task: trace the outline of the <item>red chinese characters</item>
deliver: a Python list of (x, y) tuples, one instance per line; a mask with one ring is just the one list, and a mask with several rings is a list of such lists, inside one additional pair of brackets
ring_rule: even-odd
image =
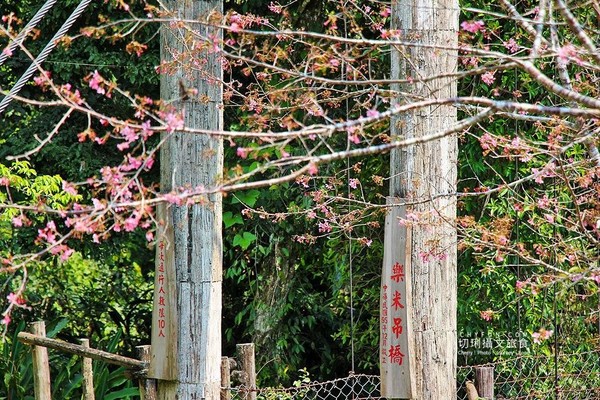
[[(381, 312), (381, 343), (383, 349), (387, 348), (388, 336), (388, 297), (387, 292), (388, 286), (384, 284), (382, 287), (382, 294), (381, 305), (382, 303)], [(386, 354), (382, 354), (381, 361), (383, 364), (387, 363), (387, 359)]]
[(401, 318), (393, 318), (393, 322), (392, 331), (395, 335), (396, 338), (400, 338), (398, 337), (403, 333), (402, 320)]
[(404, 281), (405, 275), (404, 269), (404, 265), (397, 262), (393, 265), (392, 270), (392, 272), (391, 279), (396, 282)]
[(396, 290), (393, 297), (392, 302), (392, 308), (393, 306), (395, 311), (397, 311), (399, 307), (400, 308), (404, 309), (404, 305), (401, 304), (401, 294), (400, 292)]
[(394, 364), (402, 365), (404, 356), (405, 356), (401, 351), (400, 345), (392, 345), (389, 350), (389, 351), (388, 355), (391, 363)]
[(165, 280), (165, 267), (164, 263), (165, 259), (164, 251), (165, 245), (164, 241), (160, 241), (159, 246), (159, 263), (157, 280), (158, 306), (158, 319), (157, 323), (158, 329), (158, 337), (166, 337), (165, 333), (166, 321), (166, 314), (165, 309), (166, 305), (165, 300), (167, 294), (165, 288), (164, 284)]
[(381, 315), (381, 364), (395, 364), (399, 366), (403, 365), (403, 358), (405, 354), (407, 344), (406, 331), (406, 326), (407, 312), (405, 304), (406, 284), (406, 273), (404, 264), (396, 261), (387, 272), (387, 277), (382, 284)]

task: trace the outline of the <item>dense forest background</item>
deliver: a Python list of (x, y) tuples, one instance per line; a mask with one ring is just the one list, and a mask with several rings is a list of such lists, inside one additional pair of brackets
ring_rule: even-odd
[[(557, 155), (553, 148), (577, 141), (581, 131), (558, 119), (530, 120), (498, 115), (484, 127), (476, 126), (459, 136), (459, 194), (459, 227), (458, 290), (459, 364), (482, 363), (521, 353), (594, 348), (600, 330), (598, 284), (598, 166), (591, 162), (583, 140)], [(260, 385), (289, 385), (305, 367), (312, 379), (323, 380), (346, 375), (351, 371), (377, 374), (379, 345), (379, 299), (385, 200), (390, 157), (386, 153), (362, 159), (345, 159), (320, 166), (317, 178), (232, 193), (224, 198), (223, 354), (234, 354), (236, 343), (255, 342)], [(100, 240), (69, 240), (74, 253), (64, 261), (59, 254), (36, 258), (27, 266), (26, 306), (13, 309), (2, 344), (0, 398), (25, 398), (31, 383), (26, 348), (15, 341), (16, 333), (31, 321), (42, 319), (51, 324), (50, 334), (70, 341), (87, 336), (95, 346), (131, 355), (136, 345), (149, 344), (154, 266), (154, 245), (145, 228), (111, 233)], [(84, 182), (107, 165), (119, 165), (124, 155), (113, 145), (102, 145), (93, 140), (80, 140), (89, 122), (84, 115), (74, 113), (51, 141), (25, 158), (9, 161), (7, 157), (29, 152), (39, 144), (36, 139), (59, 123), (65, 112), (58, 107), (42, 107), (15, 101), (2, 115), (0, 130), (0, 178), (9, 181), (12, 190), (0, 190), (0, 202), (26, 205), (45, 204), (57, 207), (88, 201), (99, 194), (91, 188), (73, 193), (64, 182)], [(128, 17), (122, 1), (94, 2), (71, 30), (72, 39), (58, 45), (44, 64), (57, 84), (74, 84), (89, 104), (105, 113), (127, 119), (131, 110), (124, 96), (108, 99), (88, 85), (94, 70), (126, 92), (158, 99), (160, 52), (156, 24), (139, 25), (131, 35), (119, 37), (109, 30), (98, 36), (77, 34), (82, 28)], [(388, 23), (387, 3), (298, 0), (280, 10), (271, 0), (227, 1), (227, 14), (253, 15), (268, 19), (273, 26), (330, 34), (334, 23), (349, 37), (376, 38), (380, 27)], [(461, 54), (460, 71), (480, 71), (459, 77), (460, 95), (515, 99), (532, 104), (564, 104), (522, 69), (497, 69), (497, 59)], [(462, 1), (460, 42), (484, 50), (520, 55), (533, 41), (515, 20), (496, 17), (507, 12), (496, 3), (483, 1)], [(257, 118), (249, 99), (266, 101), (256, 94), (261, 77), (241, 64), (226, 71), (226, 80), (235, 90), (225, 103), (225, 130), (250, 132), (266, 122)], [(0, 253), (3, 258), (36, 252), (38, 231), (50, 221), (48, 215), (28, 213), (23, 221), (19, 209), (3, 208), (0, 217)], [(261, 160), (282, 149), (263, 149), (241, 139), (225, 149), (225, 174), (252, 171)], [(355, 118), (372, 109), (385, 110), (386, 97), (366, 89), (364, 94), (337, 100), (327, 116), (332, 120)], [(30, 54), (38, 54), (79, 1), (65, 0), (45, 17), (26, 46)], [(52, 361), (55, 391), (74, 398), (79, 395), (77, 360), (56, 355)], [(0, 6), (3, 23), (16, 29), (26, 23), (44, 2), (4, 0)], [(31, 63), (29, 55), (19, 49), (0, 66), (0, 89), (8, 90)], [(123, 398), (131, 393), (120, 371), (97, 365), (104, 393), (121, 390)], [(593, 97), (595, 69), (584, 62), (569, 64), (579, 91)], [(10, 306), (9, 294), (17, 290), (25, 279), (23, 271), (2, 271), (1, 309)], [(369, 50), (370, 80), (389, 78), (389, 52)], [(247, 45), (249, 58), (276, 44), (277, 38), (260, 35)], [(465, 354), (471, 339), (494, 339), (491, 354)], [(372, 143), (384, 142), (390, 122), (383, 120), (369, 127)], [(575, 8), (580, 21), (596, 27), (596, 13), (591, 5)], [(31, 81), (19, 94), (27, 98), (44, 99), (49, 95)], [(159, 161), (140, 175), (147, 187), (157, 187)], [(143, 1), (133, 1), (128, 4), (128, 11), (144, 16), (152, 9)], [(559, 72), (551, 60), (541, 60), (538, 67), (557, 80)], [(517, 6), (530, 19), (538, 2), (523, 1)], [(559, 34), (564, 43), (578, 40), (568, 27), (560, 26)], [(308, 124), (315, 116), (300, 109), (292, 117)], [(598, 122), (573, 119), (572, 123), (595, 128)], [(148, 147), (158, 143), (158, 135), (148, 138)], [(289, 57), (306, 58), (301, 48)], [(240, 154), (240, 148), (250, 148), (250, 156)], [(335, 67), (323, 72), (335, 77)], [(290, 95), (287, 105), (299, 100)], [(270, 82), (272, 88), (287, 82)], [(293, 154), (293, 146), (282, 148)]]

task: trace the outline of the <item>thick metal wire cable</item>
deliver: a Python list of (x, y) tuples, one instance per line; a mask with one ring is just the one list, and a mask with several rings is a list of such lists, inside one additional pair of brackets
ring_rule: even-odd
[(41, 52), (36, 58), (10, 91), (3, 99), (0, 103), (0, 115), (5, 110), (12, 100), (15, 95), (19, 92), (35, 72), (57, 45), (59, 40), (64, 36), (78, 18), (84, 11), (91, 2), (93, 0), (82, 0), (81, 2)]
[[(354, 309), (353, 286), (353, 266), (352, 243), (352, 233), (351, 230), (348, 234), (348, 252), (349, 274), (349, 286), (350, 316), (350, 334), (351, 356), (351, 374), (354, 374), (355, 370), (355, 322)], [(347, 186), (348, 199), (350, 199), (350, 188), (349, 184), (351, 177), (350, 159), (349, 156), (346, 160), (346, 166), (347, 170), (346, 172), (348, 185)], [(345, 100), (345, 107), (346, 119), (349, 119), (349, 101), (347, 97)], [(346, 17), (344, 16), (343, 20), (344, 38), (348, 37)], [(345, 57), (342, 61), (342, 67), (340, 70), (342, 80), (346, 68)], [(347, 136), (346, 149), (350, 150), (350, 138)], [(347, 205), (351, 207), (349, 200)], [(347, 3), (343, 3), (345, 8)], [(350, 209), (348, 209), (348, 213), (350, 213)]]
[(30, 32), (40, 21), (45, 15), (53, 6), (57, 0), (47, 0), (46, 2), (37, 12), (24, 28), (15, 38), (8, 46), (8, 51), (4, 52), (0, 55), (0, 65), (2, 65), (13, 51), (19, 46), (20, 46)]

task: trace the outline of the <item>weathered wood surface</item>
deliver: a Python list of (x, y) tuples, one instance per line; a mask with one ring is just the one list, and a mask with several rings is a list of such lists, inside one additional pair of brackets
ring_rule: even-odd
[[(83, 400), (95, 400), (93, 373), (92, 359), (87, 357), (83, 357), (82, 362), (83, 388)], [(90, 348), (90, 344), (89, 339), (80, 339), (80, 345), (86, 348)]]
[[(141, 377), (139, 381), (140, 400), (156, 400), (157, 396), (156, 389), (156, 382), (154, 379)], [(151, 346), (148, 345), (136, 346), (136, 353), (140, 361), (144, 362), (149, 363), (151, 358)]]
[(150, 365), (148, 374), (151, 378), (167, 380), (176, 380), (178, 371), (177, 360), (178, 328), (177, 287), (174, 253), (174, 240), (175, 236), (172, 222), (166, 205), (160, 204), (157, 208), (157, 219), (160, 223), (157, 229), (156, 244), (154, 291), (153, 304), (151, 346)]
[(475, 368), (475, 385), (477, 389), (479, 397), (488, 400), (494, 400), (494, 366), (479, 366)]
[[(158, 380), (158, 400), (191, 399), (218, 400), (220, 396), (222, 265), (222, 201), (220, 192), (200, 198), (194, 205), (170, 205), (162, 223), (171, 225), (174, 232), (172, 242), (167, 244), (174, 261), (176, 292), (169, 294), (177, 299), (176, 377), (173, 381)], [(169, 0), (164, 3), (181, 20), (203, 22), (191, 25), (191, 30), (167, 23), (161, 27), (161, 61), (167, 63), (177, 59), (171, 73), (161, 75), (161, 98), (182, 114), (186, 127), (216, 131), (222, 130), (222, 66), (219, 52), (213, 52), (214, 41), (222, 36), (221, 30), (213, 25), (222, 23), (222, 0)], [(212, 187), (221, 181), (223, 158), (222, 139), (213, 136), (175, 132), (169, 135), (161, 151), (161, 191), (165, 193), (182, 188)], [(195, 49), (196, 55), (182, 57), (189, 49)], [(153, 357), (153, 364), (162, 361)], [(182, 92), (181, 87), (193, 90)]]
[[(51, 400), (51, 387), (49, 361), (47, 350), (44, 346), (35, 346), (33, 349), (33, 364), (34, 392), (36, 400)], [(31, 324), (31, 330), (34, 334), (24, 333), (30, 335), (37, 335), (43, 337), (46, 335), (45, 323), (42, 321), (38, 321)]]
[(131, 358), (119, 355), (92, 348), (88, 348), (80, 345), (74, 344), (59, 340), (36, 335), (26, 332), (20, 332), (17, 339), (24, 343), (36, 346), (40, 346), (69, 353), (78, 355), (84, 357), (88, 357), (95, 360), (103, 361), (110, 364), (122, 366), (129, 369), (143, 373), (145, 368), (147, 368), (147, 363)]
[[(386, 217), (385, 225), (384, 253), (381, 283), (380, 324), (381, 335), (380, 342), (381, 392), (385, 397), (405, 398), (412, 399), (415, 392), (415, 363), (413, 346), (413, 323), (410, 319), (412, 305), (411, 292), (411, 230), (405, 225), (399, 224), (398, 220), (406, 218), (406, 205), (396, 205), (390, 209)], [(394, 204), (394, 198), (388, 198), (388, 204)]]
[[(457, 340), (456, 333), (456, 250), (457, 242), (455, 225), (457, 164), (457, 135), (450, 135), (441, 139), (405, 148), (400, 148), (391, 152), (390, 195), (407, 204), (407, 213), (413, 221), (411, 242), (412, 296), (413, 346), (416, 363), (416, 392), (414, 398), (422, 400), (450, 399), (455, 397)], [(457, 39), (459, 9), (457, 0), (393, 0), (390, 26), (402, 33), (400, 41), (411, 41), (429, 46), (397, 46), (392, 50), (391, 78), (395, 80), (405, 79), (405, 84), (393, 84), (391, 89), (398, 92), (394, 103), (404, 103), (413, 100), (405, 98), (407, 93), (420, 99), (456, 97), (456, 80), (450, 75), (457, 70)], [(397, 138), (416, 138), (443, 131), (456, 124), (457, 110), (451, 105), (426, 108), (396, 116), (391, 120), (391, 136)], [(441, 78), (424, 81), (419, 79), (437, 77)]]
[(243, 372), (244, 381), (242, 383), (243, 388), (242, 389), (241, 396), (243, 400), (256, 400), (256, 378), (255, 355), (255, 347), (253, 343), (246, 343), (242, 344), (237, 344), (236, 347), (240, 368)]
[(466, 387), (467, 396), (467, 400), (479, 400), (479, 396), (475, 384), (471, 381), (467, 381), (465, 385)]
[(221, 364), (221, 388), (222, 386), (221, 393), (221, 400), (231, 400), (231, 393), (229, 388), (231, 387), (231, 369), (229, 359), (228, 357), (222, 357)]

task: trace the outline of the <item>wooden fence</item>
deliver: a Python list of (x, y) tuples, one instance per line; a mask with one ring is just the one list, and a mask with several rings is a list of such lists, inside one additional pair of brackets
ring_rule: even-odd
[[(92, 366), (92, 360), (97, 360), (126, 368), (128, 377), (138, 380), (141, 400), (157, 400), (157, 386), (155, 380), (147, 377), (151, 347), (148, 345), (136, 347), (138, 360), (89, 347), (89, 339), (80, 339), (80, 345), (46, 337), (45, 323), (41, 321), (32, 323), (30, 332), (19, 332), (18, 337), (19, 341), (32, 346), (33, 354), (34, 382), (35, 400), (51, 400), (51, 380), (47, 348), (77, 355), (83, 357), (82, 367), (84, 400), (95, 400)], [(237, 344), (238, 362), (233, 358), (227, 357), (222, 357), (221, 376), (222, 383), (221, 400), (231, 400), (231, 389), (232, 381), (236, 381), (239, 385), (237, 389), (243, 400), (256, 400), (256, 376), (254, 343)], [(239, 363), (240, 369), (235, 369)]]

